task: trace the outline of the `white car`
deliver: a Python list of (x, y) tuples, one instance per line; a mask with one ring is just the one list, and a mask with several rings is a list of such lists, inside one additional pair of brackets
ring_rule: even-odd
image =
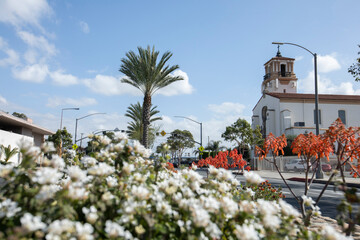
[(299, 159), (293, 159), (291, 160), (285, 164), (285, 169), (286, 171), (290, 170), (297, 171), (305, 171), (305, 162), (303, 160)]

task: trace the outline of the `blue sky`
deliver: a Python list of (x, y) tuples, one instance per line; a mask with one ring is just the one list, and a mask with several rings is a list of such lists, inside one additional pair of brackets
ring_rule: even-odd
[[(128, 106), (142, 100), (142, 95), (137, 89), (119, 82), (123, 76), (118, 70), (125, 53), (138, 47), (153, 46), (162, 53), (168, 50), (174, 54), (169, 64), (178, 64), (181, 70), (175, 73), (186, 78), (153, 96), (153, 104), (157, 105), (163, 120), (157, 124), (168, 133), (177, 128), (190, 130), (199, 141), (199, 125), (188, 120), (174, 117), (179, 114), (203, 123), (203, 141), (205, 146), (208, 140), (221, 140), (221, 132), (238, 118), (251, 119), (252, 109), (261, 96), (260, 88), (264, 73), (263, 64), (276, 55), (277, 47), (270, 42), (277, 41), (292, 42), (302, 45), (319, 55), (319, 92), (335, 94), (360, 94), (360, 83), (355, 82), (347, 70), (357, 57), (360, 36), (358, 16), (360, 1), (230, 1), (214, 1), (210, 0), (188, 1), (106, 1), (1, 0), (0, 8), (0, 109), (9, 112), (21, 112), (33, 119), (34, 123), (55, 131), (60, 127), (61, 108), (80, 107), (80, 111), (64, 111), (63, 124), (74, 135), (75, 119), (96, 112), (105, 112), (107, 115), (95, 115), (79, 121), (78, 134), (88, 134), (98, 129), (125, 129), (129, 119), (123, 116)], [(290, 45), (281, 47), (282, 56), (296, 58), (295, 72), (299, 80), (298, 92), (313, 92), (313, 68), (312, 55), (301, 49)], [(159, 137), (156, 144), (167, 140)]]

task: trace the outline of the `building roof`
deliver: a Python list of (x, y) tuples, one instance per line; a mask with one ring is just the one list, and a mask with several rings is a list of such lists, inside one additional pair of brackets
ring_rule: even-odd
[[(283, 99), (285, 100), (286, 99), (291, 100), (289, 99), (298, 100), (314, 100), (316, 95), (312, 94), (290, 93), (265, 93), (268, 95), (277, 98), (281, 100)], [(319, 94), (318, 96), (319, 100), (332, 100), (339, 101), (360, 102), (360, 95), (344, 95), (326, 94)]]
[(56, 133), (42, 127), (36, 125), (30, 122), (25, 120), (6, 113), (1, 111), (0, 112), (0, 123), (4, 123), (13, 125), (27, 128), (32, 130), (32, 132), (44, 135), (52, 135)]

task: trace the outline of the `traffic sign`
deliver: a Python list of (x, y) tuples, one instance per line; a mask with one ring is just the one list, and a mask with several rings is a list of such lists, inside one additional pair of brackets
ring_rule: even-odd
[(79, 147), (77, 146), (79, 145), (75, 144), (71, 147), (75, 150)]
[(163, 131), (161, 131), (161, 135), (164, 136), (166, 135), (166, 133), (163, 129)]
[(205, 147), (201, 146), (198, 148), (201, 153), (204, 149), (204, 148)]

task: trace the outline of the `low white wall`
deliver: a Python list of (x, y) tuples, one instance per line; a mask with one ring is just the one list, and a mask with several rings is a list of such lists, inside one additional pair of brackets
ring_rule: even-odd
[[(31, 143), (32, 144), (34, 143), (34, 139), (31, 137), (6, 131), (0, 130), (0, 145), (4, 145), (6, 147), (11, 146), (11, 149), (15, 148), (19, 148), (19, 145), (21, 141), (27, 141)], [(20, 154), (16, 154), (8, 161), (13, 162), (16, 164), (19, 164), (20, 158)], [(1, 154), (1, 156), (0, 160), (3, 160), (4, 158), (4, 154)]]

